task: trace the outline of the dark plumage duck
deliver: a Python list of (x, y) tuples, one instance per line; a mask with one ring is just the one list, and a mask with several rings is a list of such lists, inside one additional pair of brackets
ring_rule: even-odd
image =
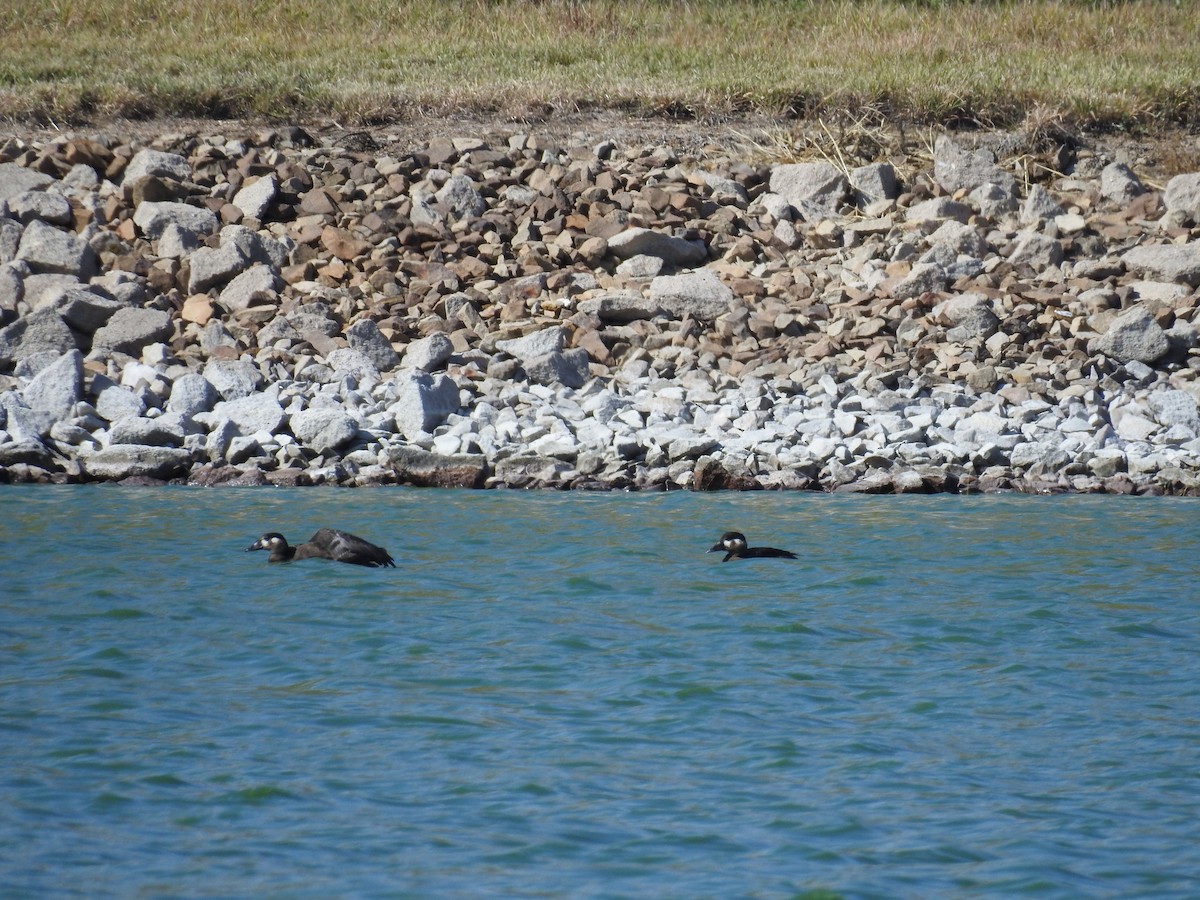
[(726, 532), (721, 538), (708, 552), (717, 552), (724, 551), (726, 554), (722, 560), (724, 562), (734, 559), (775, 558), (798, 559), (796, 555), (788, 551), (767, 547), (748, 547), (746, 537), (740, 532)]
[(394, 567), (394, 560), (386, 550), (352, 534), (332, 528), (321, 528), (306, 542), (294, 547), (290, 546), (284, 536), (274, 532), (265, 534), (253, 544), (246, 548), (246, 552), (261, 550), (270, 550), (269, 562), (282, 562), (312, 558), (327, 559), (357, 565), (372, 567)]

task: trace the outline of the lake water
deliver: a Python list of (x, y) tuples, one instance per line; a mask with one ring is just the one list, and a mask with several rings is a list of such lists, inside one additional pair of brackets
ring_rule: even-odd
[[(371, 489), (198, 489), (41, 486), (0, 488), (0, 893), (5, 897), (956, 897), (1196, 897), (1200, 882), (1200, 504), (1186, 499), (1091, 497), (835, 497), (811, 494), (580, 494)], [(300, 541), (327, 524), (386, 545), (399, 567), (385, 571), (314, 561), (278, 566), (242, 549), (270, 529)], [(733, 528), (802, 558), (723, 563), (706, 549)]]

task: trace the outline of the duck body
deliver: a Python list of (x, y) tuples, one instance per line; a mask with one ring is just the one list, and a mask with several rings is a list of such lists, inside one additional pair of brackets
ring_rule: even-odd
[(282, 534), (273, 532), (265, 534), (258, 540), (246, 548), (246, 552), (262, 550), (270, 551), (269, 562), (284, 562), (313, 558), (327, 559), (350, 564), (371, 567), (395, 567), (394, 560), (385, 549), (347, 532), (330, 528), (320, 528), (308, 541), (296, 546), (290, 546)]
[(774, 558), (797, 559), (797, 556), (789, 551), (768, 547), (749, 547), (745, 536), (739, 532), (726, 532), (721, 538), (708, 552), (726, 552), (722, 562), (726, 562), (735, 559)]

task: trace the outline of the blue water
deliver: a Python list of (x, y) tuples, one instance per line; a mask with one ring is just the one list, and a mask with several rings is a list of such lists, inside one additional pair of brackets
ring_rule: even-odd
[[(836, 497), (808, 494), (584, 494), (375, 490), (43, 487), (0, 488), (0, 893), (5, 897), (1191, 897), (1200, 892), (1200, 505), (1190, 500), (1099, 497)], [(321, 525), (343, 527), (387, 546), (399, 568), (379, 571), (312, 560), (280, 567), (242, 549), (268, 529), (300, 541)], [(727, 564), (703, 551), (729, 528), (802, 557)]]

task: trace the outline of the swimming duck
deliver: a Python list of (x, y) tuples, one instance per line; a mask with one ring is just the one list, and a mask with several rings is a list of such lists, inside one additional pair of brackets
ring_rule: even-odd
[(337, 529), (321, 528), (306, 542), (294, 547), (290, 546), (282, 534), (273, 532), (265, 534), (258, 540), (246, 548), (246, 552), (261, 550), (270, 550), (269, 562), (283, 562), (311, 558), (327, 559), (357, 565), (372, 567), (394, 567), (394, 560), (386, 550), (352, 534)]
[(725, 562), (734, 559), (769, 558), (777, 558), (798, 559), (796, 555), (788, 551), (767, 547), (748, 547), (746, 538), (742, 533), (730, 531), (723, 534), (719, 542), (706, 552), (714, 552), (725, 551), (726, 555), (721, 562)]

